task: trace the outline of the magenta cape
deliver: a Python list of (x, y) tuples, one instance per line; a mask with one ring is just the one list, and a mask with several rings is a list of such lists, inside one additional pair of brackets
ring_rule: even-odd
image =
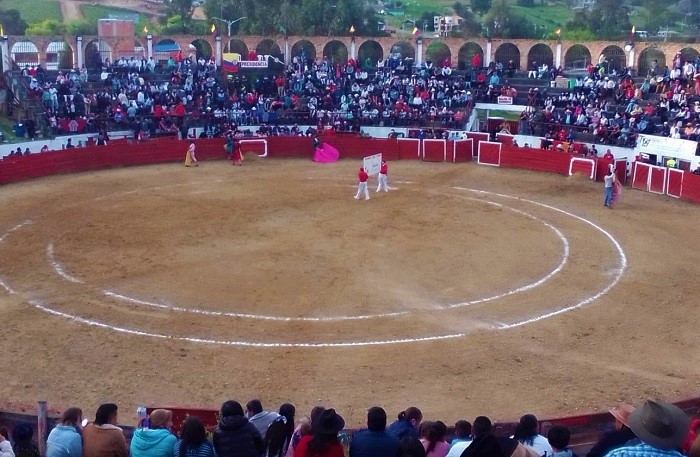
[(313, 157), (314, 162), (323, 163), (329, 163), (336, 162), (339, 158), (339, 151), (333, 147), (326, 143), (315, 149), (314, 158)]

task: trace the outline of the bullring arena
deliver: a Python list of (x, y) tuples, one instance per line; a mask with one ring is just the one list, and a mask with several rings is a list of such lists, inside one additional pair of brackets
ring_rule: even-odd
[[(543, 417), (600, 411), (623, 400), (635, 404), (646, 398), (682, 399), (696, 395), (699, 386), (697, 269), (698, 207), (690, 203), (628, 189), (616, 209), (602, 207), (602, 185), (585, 177), (482, 166), (475, 163), (435, 163), (413, 160), (390, 160), (389, 191), (360, 202), (353, 199), (360, 156), (383, 151), (367, 150), (333, 164), (314, 164), (308, 157), (279, 157), (273, 147), (267, 156), (234, 168), (227, 160), (204, 160), (199, 168), (184, 168), (180, 162), (61, 175), (6, 185), (0, 191), (0, 312), (3, 334), (2, 396), (10, 403), (29, 406), (42, 397), (58, 408), (76, 404), (91, 412), (101, 401), (116, 401), (127, 412), (143, 404), (218, 407), (223, 400), (260, 398), (269, 409), (289, 400), (304, 412), (317, 404), (336, 407), (353, 427), (363, 425), (367, 407), (378, 404), (395, 413), (415, 403), (427, 416), (451, 421), (483, 414), (505, 421), (529, 411)], [(184, 142), (149, 143), (150, 153), (168, 154), (170, 162), (184, 155)], [(222, 157), (221, 144), (215, 144), (209, 157)], [(130, 145), (118, 152), (128, 158)], [(78, 153), (89, 159), (89, 147)], [(64, 165), (56, 171), (78, 171)]]

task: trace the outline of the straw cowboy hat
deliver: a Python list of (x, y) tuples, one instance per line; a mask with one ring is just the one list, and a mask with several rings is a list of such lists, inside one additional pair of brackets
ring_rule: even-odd
[(649, 400), (629, 415), (629, 427), (641, 441), (655, 448), (663, 450), (674, 450), (679, 449), (687, 435), (689, 428), (690, 420), (683, 410), (672, 404)]

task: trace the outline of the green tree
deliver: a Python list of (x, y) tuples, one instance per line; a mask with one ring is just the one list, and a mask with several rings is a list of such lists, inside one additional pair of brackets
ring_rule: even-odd
[(482, 15), (486, 13), (491, 9), (492, 1), (490, 0), (471, 0), (471, 8), (474, 12)]
[(2, 24), (4, 33), (8, 35), (24, 35), (27, 28), (27, 23), (21, 17), (20, 13), (16, 9), (4, 10), (0, 9), (0, 23)]
[(32, 35), (47, 36), (62, 35), (66, 33), (66, 26), (63, 22), (53, 19), (47, 19), (40, 22), (29, 25), (26, 30), (26, 34)]
[(591, 30), (604, 39), (617, 39), (624, 38), (630, 31), (632, 26), (629, 20), (629, 8), (623, 3), (618, 0), (597, 0), (594, 7), (587, 16), (587, 22), (590, 26)]

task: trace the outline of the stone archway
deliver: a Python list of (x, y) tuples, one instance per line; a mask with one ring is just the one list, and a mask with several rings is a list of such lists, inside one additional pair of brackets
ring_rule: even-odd
[(601, 63), (601, 59), (605, 56), (605, 60), (607, 60), (607, 64), (606, 71), (609, 73), (613, 71), (619, 72), (623, 70), (627, 67), (626, 62), (626, 55), (623, 49), (615, 45), (611, 45), (604, 48), (601, 53), (598, 63)]
[(503, 65), (504, 68), (507, 68), (509, 62), (512, 60), (516, 70), (520, 70), (520, 52), (517, 46), (511, 43), (502, 43), (496, 50), (494, 56), (494, 61)]
[(291, 49), (291, 58), (297, 57), (299, 59), (303, 58), (304, 59), (313, 61), (316, 60), (316, 49), (313, 43), (308, 40), (303, 39), (294, 43)]
[(248, 58), (249, 50), (245, 42), (239, 39), (231, 39), (228, 43), (226, 49), (225, 47), (224, 52), (232, 53), (236, 53), (240, 54), (242, 59)]
[(656, 61), (656, 75), (663, 71), (666, 64), (666, 58), (664, 53), (656, 47), (648, 47), (640, 52), (638, 59), (638, 76), (647, 76), (655, 61)]
[(463, 45), (459, 48), (458, 55), (458, 69), (463, 70), (467, 69), (472, 67), (472, 59), (475, 54), (479, 54), (482, 67), (484, 64), (484, 52), (481, 46), (474, 42), (468, 42)]
[(52, 41), (47, 46), (45, 56), (46, 70), (58, 70), (73, 69), (75, 65), (74, 56), (74, 52), (71, 46), (66, 41)]
[(532, 62), (536, 62), (538, 67), (544, 64), (551, 68), (553, 65), (553, 53), (551, 49), (548, 45), (542, 43), (538, 43), (533, 46), (528, 53), (527, 64), (528, 66), (532, 64)]
[(589, 63), (591, 63), (591, 53), (588, 48), (579, 44), (575, 44), (567, 49), (564, 58), (564, 69), (586, 69)]
[(40, 60), (39, 49), (33, 42), (27, 40), (14, 43), (10, 50), (10, 54), (13, 61), (21, 68), (27, 66), (39, 66)]
[(376, 67), (378, 61), (383, 60), (383, 50), (381, 45), (377, 41), (371, 40), (367, 40), (360, 45), (358, 52), (358, 62), (364, 66), (365, 62), (369, 60), (371, 63), (370, 67)]
[(399, 53), (401, 58), (408, 58), (415, 59), (415, 49), (409, 42), (403, 41), (399, 41), (394, 44), (391, 48), (391, 52), (392, 57), (398, 57)]
[(177, 42), (172, 39), (167, 38), (161, 40), (154, 46), (154, 50), (153, 55), (156, 62), (168, 61), (170, 57), (172, 57), (180, 51), (182, 50), (180, 46)]
[(269, 55), (273, 56), (277, 58), (281, 58), (282, 56), (281, 50), (278, 44), (274, 40), (270, 39), (264, 39), (259, 42), (255, 49), (256, 53), (260, 56)]
[(84, 54), (84, 64), (87, 69), (96, 69), (101, 68), (103, 63), (107, 61), (112, 61), (112, 48), (105, 40), (97, 39), (86, 42)]
[(348, 52), (347, 48), (345, 44), (338, 40), (331, 40), (324, 46), (323, 51), (323, 56), (328, 59), (333, 63), (338, 63), (342, 65), (346, 64), (348, 60)]
[(433, 41), (427, 46), (426, 51), (426, 61), (431, 61), (436, 66), (441, 66), (446, 59), (451, 61), (451, 53), (449, 48), (444, 42), (440, 41)]
[(120, 58), (130, 59), (133, 57), (137, 59), (147, 58), (147, 51), (141, 42), (133, 38), (125, 37), (116, 42), (112, 50), (112, 57), (115, 61)]
[(700, 52), (698, 50), (688, 47), (687, 47), (680, 50), (681, 56), (683, 61), (686, 62), (688, 61), (693, 62), (700, 56)]
[(211, 44), (207, 40), (203, 39), (196, 39), (190, 43), (190, 50), (194, 51), (197, 60), (202, 59), (208, 60), (214, 55), (213, 50)]

